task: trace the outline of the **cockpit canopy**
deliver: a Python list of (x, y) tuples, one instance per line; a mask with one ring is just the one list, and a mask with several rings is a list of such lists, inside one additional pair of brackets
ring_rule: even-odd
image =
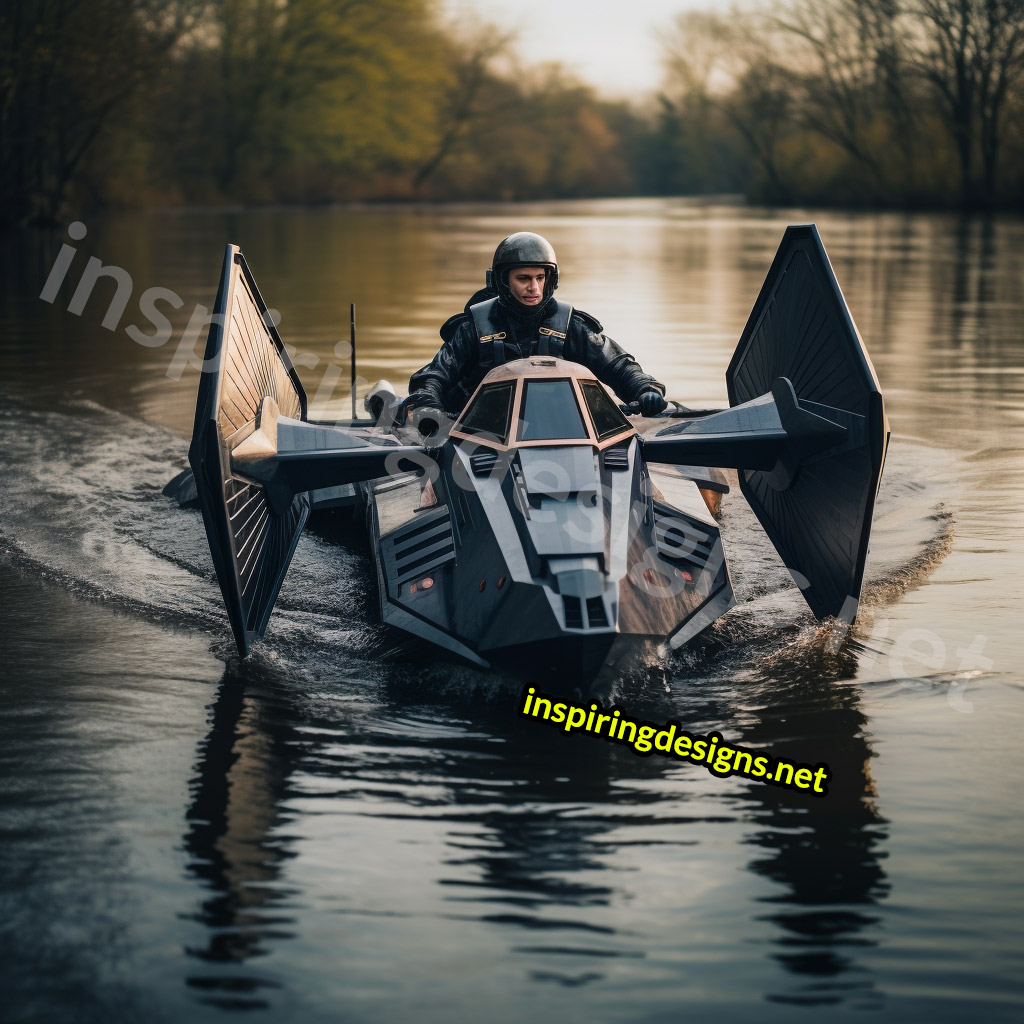
[(495, 368), (483, 380), (451, 430), (451, 436), (465, 438), (490, 447), (505, 449), (514, 447), (550, 445), (588, 445), (602, 448), (633, 432), (634, 428), (620, 410), (616, 401), (587, 368), (579, 364), (551, 357), (541, 356), (517, 360)]

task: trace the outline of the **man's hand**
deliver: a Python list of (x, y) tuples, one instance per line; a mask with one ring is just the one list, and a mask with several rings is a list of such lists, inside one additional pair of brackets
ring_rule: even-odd
[(655, 416), (666, 408), (667, 403), (663, 395), (659, 392), (653, 389), (645, 392), (640, 395), (637, 401), (642, 415), (646, 417)]
[(418, 431), (424, 437), (431, 437), (435, 435), (443, 428), (447, 430), (451, 423), (450, 419), (442, 409), (430, 406), (423, 406), (412, 409), (412, 420)]

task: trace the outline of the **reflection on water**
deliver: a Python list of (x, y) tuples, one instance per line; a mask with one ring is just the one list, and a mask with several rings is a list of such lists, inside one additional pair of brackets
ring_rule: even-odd
[[(288, 937), (289, 916), (273, 912), (282, 895), (275, 891), (280, 863), (287, 853), (269, 837), (280, 816), (278, 807), (290, 768), (281, 728), (274, 722), (260, 722), (260, 704), (244, 698), (244, 683), (227, 675), (222, 681), (214, 707), (210, 733), (201, 752), (198, 775), (193, 781), (194, 799), (187, 816), (190, 828), (184, 843), (191, 857), (189, 869), (211, 889), (211, 897), (204, 901), (198, 918), (209, 930), (209, 944), (187, 952), (212, 964), (239, 964), (264, 952), (267, 940)], [(203, 1001), (232, 1008), (254, 1008), (267, 1005), (257, 994), (270, 983), (242, 977), (205, 974), (187, 977), (186, 983), (206, 993)]]
[[(17, 1020), (147, 1018), (218, 1020), (242, 1010), (267, 1019), (328, 1020), (512, 1020), (784, 1019), (832, 1007), (909, 1020), (1017, 1020), (1021, 905), (1014, 763), (1021, 728), (1019, 610), (1022, 599), (1024, 373), (1020, 361), (1024, 224), (1013, 219), (765, 211), (679, 201), (639, 200), (502, 207), (281, 210), (114, 217), (91, 224), (64, 291), (52, 306), (36, 298), (63, 236), (36, 234), (0, 243), (0, 390), (0, 628), (9, 641), (0, 696), (0, 978)], [(377, 625), (371, 569), (359, 538), (310, 532), (299, 545), (266, 641), (245, 665), (235, 663), (197, 512), (179, 512), (159, 492), (182, 461), (195, 403), (196, 374), (165, 375), (196, 304), (211, 304), (224, 241), (240, 242), (310, 384), (347, 330), (348, 301), (359, 304), (361, 373), (403, 383), (434, 351), (437, 327), (476, 288), (497, 238), (518, 227), (547, 233), (562, 256), (564, 297), (594, 314), (684, 401), (708, 407), (725, 401), (724, 369), (787, 220), (816, 220), (885, 391), (894, 436), (879, 498), (861, 619), (847, 635), (814, 624), (756, 522), (735, 493), (721, 523), (739, 604), (711, 631), (667, 663), (642, 665), (605, 695), (637, 717), (683, 724), (794, 761), (829, 763), (833, 779), (826, 799), (709, 772), (519, 719), (517, 683), (453, 664)], [(97, 293), (78, 317), (66, 308), (88, 255), (130, 269), (133, 289), (123, 324), (136, 321), (143, 288), (168, 286), (183, 299), (167, 346), (147, 349), (98, 325), (113, 292)]]
[[(399, 672), (386, 682), (375, 728), (297, 698), (273, 673), (228, 671), (221, 681), (197, 767), (185, 841), (190, 868), (206, 889), (197, 918), (207, 928), (208, 942), (186, 952), (206, 965), (185, 978), (206, 1005), (244, 1009), (278, 1006), (290, 997), (260, 963), (302, 931), (302, 916), (288, 862), (300, 856), (306, 828), (294, 811), (304, 793), (318, 793), (316, 815), (384, 817), (394, 822), (393, 842), (410, 842), (403, 825), (427, 819), (438, 829), (438, 859), (428, 874), (439, 892), (429, 903), (437, 934), (498, 926), (504, 937), (497, 942), (529, 982), (575, 988), (609, 980), (609, 963), (649, 959), (646, 936), (631, 912), (616, 863), (622, 851), (667, 846), (684, 858), (693, 854), (701, 828), (739, 821), (757, 852), (746, 867), (772, 884), (754, 918), (773, 926), (765, 940), (796, 985), (776, 983), (764, 996), (782, 1003), (880, 1005), (871, 972), (857, 952), (878, 942), (876, 906), (889, 889), (882, 866), (887, 825), (877, 810), (864, 717), (855, 688), (827, 686), (855, 669), (855, 657), (846, 649), (827, 654), (818, 647), (789, 663), (798, 667), (744, 682), (742, 695), (730, 684), (709, 677), (707, 692), (680, 697), (641, 684), (617, 695), (633, 712), (655, 720), (728, 721), (739, 697), (746, 709), (733, 741), (797, 761), (815, 761), (826, 750), (834, 779), (827, 799), (811, 802), (806, 794), (748, 782), (720, 796), (713, 814), (695, 792), (681, 800), (665, 791), (671, 780), (702, 773), (658, 758), (643, 759), (593, 740), (560, 737), (512, 715), (517, 690), (509, 685), (483, 702), (467, 701), (464, 689), (429, 705)], [(338, 892), (348, 916), (380, 913), (357, 892)], [(332, 935), (343, 960), (359, 933)]]
[(804, 1005), (832, 1005), (855, 998), (862, 1007), (876, 988), (872, 973), (857, 957), (859, 948), (877, 945), (878, 916), (870, 911), (889, 890), (882, 864), (887, 825), (877, 809), (878, 798), (871, 772), (872, 751), (866, 737), (867, 722), (856, 689), (834, 684), (856, 671), (856, 658), (848, 648), (833, 655), (818, 648), (807, 657), (774, 666), (775, 672), (759, 696), (771, 710), (771, 722), (759, 721), (744, 732), (743, 742), (797, 762), (809, 760), (825, 749), (833, 774), (828, 797), (812, 806), (790, 791), (768, 786), (751, 787), (751, 795), (763, 805), (752, 814), (758, 831), (749, 842), (759, 849), (750, 868), (784, 887), (766, 901), (778, 906), (766, 916), (778, 929), (776, 959), (803, 982), (794, 989), (771, 993), (768, 998)]

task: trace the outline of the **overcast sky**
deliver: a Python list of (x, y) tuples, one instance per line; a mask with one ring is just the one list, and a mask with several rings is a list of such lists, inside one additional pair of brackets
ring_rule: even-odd
[(518, 49), (528, 62), (557, 60), (569, 67), (582, 79), (608, 95), (625, 96), (654, 91), (660, 83), (661, 69), (658, 35), (672, 23), (675, 14), (688, 9), (714, 9), (714, 0), (444, 0), (445, 9), (455, 18), (470, 11), (486, 22), (519, 31)]

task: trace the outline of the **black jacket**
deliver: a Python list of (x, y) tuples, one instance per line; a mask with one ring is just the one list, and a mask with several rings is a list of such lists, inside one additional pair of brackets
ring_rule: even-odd
[[(450, 318), (439, 331), (445, 343), (430, 363), (411, 376), (408, 407), (431, 406), (458, 413), (492, 366), (481, 364), (481, 343), (477, 336), (472, 316), (466, 311)], [(633, 358), (602, 332), (602, 324), (587, 313), (573, 310), (560, 356), (588, 367), (598, 379), (613, 389), (624, 402), (632, 402), (649, 389), (665, 393), (665, 387), (645, 372)], [(529, 317), (519, 316), (500, 305), (499, 312), (507, 336), (503, 344), (505, 362), (537, 354), (540, 337), (538, 331), (547, 311), (554, 308), (554, 299), (549, 299), (542, 310)]]

